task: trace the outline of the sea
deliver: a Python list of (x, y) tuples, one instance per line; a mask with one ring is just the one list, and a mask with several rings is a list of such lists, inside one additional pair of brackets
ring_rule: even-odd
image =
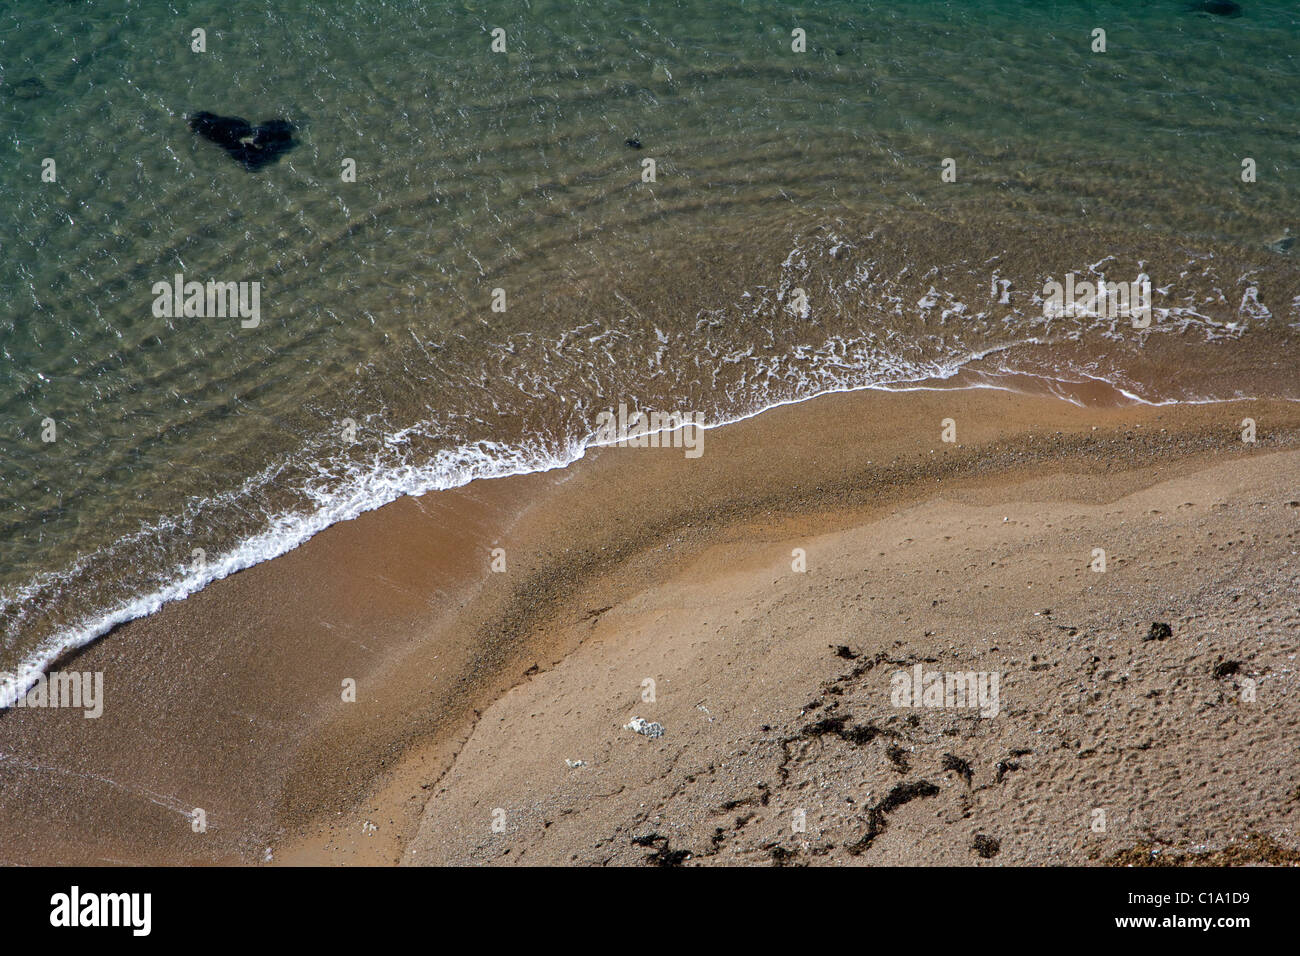
[[(983, 386), (1049, 393), (1083, 405), (1300, 398), (1300, 95), (1300, 6), (1282, 0), (994, 3), (971, 0), (472, 0), (9, 0), (0, 9), (0, 662), (7, 703), (59, 656), (230, 574), (293, 549), (327, 527), (407, 495), (572, 464), (595, 445), (601, 413), (620, 407), (698, 414), (711, 427), (834, 391)], [(195, 113), (292, 124), (290, 147), (255, 169), (190, 128)], [(243, 285), (245, 311), (206, 294)]]

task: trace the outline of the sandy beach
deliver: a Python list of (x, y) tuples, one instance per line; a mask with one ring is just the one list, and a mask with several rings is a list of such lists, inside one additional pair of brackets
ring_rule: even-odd
[[(1118, 404), (1112, 394), (1079, 395), (1077, 404), (1016, 391), (949, 390), (829, 395), (707, 432), (699, 459), (675, 449), (600, 448), (571, 467), (402, 500), (321, 533), (304, 546), (118, 629), (58, 667), (104, 673), (104, 715), (14, 709), (0, 717), (0, 825), (4, 863), (566, 864), (904, 864), (1296, 862), (1297, 854), (1296, 552), (1300, 520), (1300, 412), (1288, 402), (1156, 407)], [(900, 705), (892, 692), (898, 672), (997, 675), (996, 714), (961, 706)], [(625, 728), (637, 716), (664, 728), (655, 738)], [(1256, 421), (1256, 441), (1242, 441), (1242, 419)], [(956, 442), (942, 441), (943, 420), (953, 419)]]

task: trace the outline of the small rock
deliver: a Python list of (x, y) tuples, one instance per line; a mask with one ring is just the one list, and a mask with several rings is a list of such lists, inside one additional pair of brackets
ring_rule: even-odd
[(1288, 227), (1281, 236), (1267, 242), (1266, 247), (1272, 251), (1281, 254), (1288, 254), (1295, 241), (1295, 237), (1290, 235), (1290, 231)]
[(638, 716), (634, 716), (628, 724), (624, 725), (624, 729), (630, 730), (653, 739), (661, 737), (665, 734), (665, 728), (659, 722), (649, 722)]

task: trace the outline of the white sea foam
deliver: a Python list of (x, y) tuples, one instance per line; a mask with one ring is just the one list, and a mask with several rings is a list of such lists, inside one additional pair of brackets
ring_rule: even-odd
[[(88, 645), (118, 625), (155, 613), (166, 604), (184, 599), (213, 582), (293, 550), (335, 523), (350, 520), (400, 498), (460, 487), (475, 480), (529, 474), (567, 467), (585, 456), (587, 449), (601, 447), (590, 435), (555, 452), (482, 441), (439, 452), (430, 463), (381, 466), (376, 463), (353, 469), (339, 487), (327, 489), (325, 481), (301, 489), (314, 506), (309, 510), (271, 516), (264, 530), (244, 539), (224, 553), (208, 558), (201, 568), (178, 568), (174, 579), (162, 587), (99, 610), (43, 640), (12, 672), (14, 679), (0, 688), (0, 708), (11, 706), (53, 662), (66, 653)], [(742, 413), (703, 424), (707, 430), (739, 422), (776, 407), (795, 404), (829, 394), (907, 384), (905, 375), (902, 381), (828, 387), (795, 398), (771, 402)], [(30, 603), (37, 593), (50, 588), (58, 577), (74, 576), (87, 565), (84, 558), (58, 575), (47, 574), (0, 599), (0, 605), (12, 608)], [(179, 523), (167, 517), (119, 543), (124, 545), (165, 535)], [(915, 380), (950, 377), (958, 371), (964, 360), (947, 367), (937, 365), (916, 371)], [(274, 478), (278, 465), (250, 478), (232, 498), (243, 497), (249, 490)], [(400, 446), (424, 429), (418, 426), (390, 433), (384, 441), (390, 448)], [(967, 361), (984, 357), (972, 354)]]

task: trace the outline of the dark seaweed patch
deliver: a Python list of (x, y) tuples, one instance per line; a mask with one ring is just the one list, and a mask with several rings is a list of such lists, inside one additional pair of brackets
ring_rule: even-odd
[(222, 147), (232, 158), (252, 172), (278, 160), (281, 155), (297, 144), (293, 139), (294, 127), (288, 121), (280, 119), (269, 120), (255, 127), (242, 117), (223, 117), (203, 110), (189, 117), (189, 126), (193, 132)]
[(1168, 623), (1158, 622), (1153, 622), (1145, 639), (1147, 641), (1162, 641), (1172, 637), (1173, 632), (1171, 627)]
[(1241, 662), (1233, 660), (1224, 660), (1221, 656), (1212, 669), (1212, 674), (1215, 679), (1220, 679), (1231, 676), (1238, 673), (1241, 668)]
[(1231, 18), (1237, 18), (1244, 14), (1243, 8), (1237, 3), (1230, 0), (1199, 0), (1188, 7), (1189, 12), (1200, 13)]
[(968, 787), (972, 783), (973, 775), (973, 771), (968, 761), (950, 753), (944, 753), (942, 766), (944, 770), (954, 772), (963, 777)]
[(866, 828), (862, 836), (844, 847), (852, 855), (859, 855), (866, 850), (883, 831), (887, 824), (886, 815), (901, 806), (915, 799), (936, 796), (940, 791), (938, 787), (927, 781), (917, 781), (895, 785), (885, 797), (867, 811)]
[(891, 744), (886, 749), (886, 755), (895, 769), (903, 773), (907, 773), (910, 770), (907, 758), (909, 753), (897, 744)]

